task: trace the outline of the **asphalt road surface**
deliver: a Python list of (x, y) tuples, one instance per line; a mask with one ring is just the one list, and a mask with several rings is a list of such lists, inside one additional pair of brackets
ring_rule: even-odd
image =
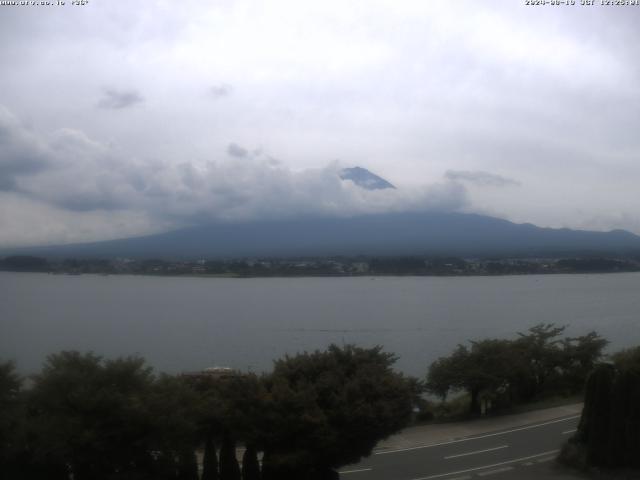
[[(344, 468), (340, 471), (342, 480), (429, 480), (433, 479), (450, 480), (495, 479), (499, 480), (548, 477), (547, 473), (562, 445), (575, 431), (580, 415), (571, 415), (542, 422), (443, 442), (375, 452), (361, 463)], [(573, 478), (571, 476), (555, 475), (554, 478)]]

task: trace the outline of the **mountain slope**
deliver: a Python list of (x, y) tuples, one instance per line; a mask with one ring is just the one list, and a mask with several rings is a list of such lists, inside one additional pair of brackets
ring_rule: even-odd
[(472, 214), (422, 212), (369, 215), (350, 218), (313, 218), (237, 223), (218, 223), (200, 226), (149, 236), (93, 243), (24, 249), (20, 252), (47, 256), (161, 258), (201, 258), (322, 256), (335, 255), (500, 255), (504, 256), (525, 255), (567, 255), (583, 253), (617, 253), (640, 252), (640, 237), (625, 231), (596, 232), (561, 229), (540, 228), (530, 224), (517, 224), (497, 218)]

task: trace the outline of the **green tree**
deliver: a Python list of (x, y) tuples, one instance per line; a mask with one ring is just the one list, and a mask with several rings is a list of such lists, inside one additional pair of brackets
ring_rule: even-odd
[(310, 478), (314, 473), (318, 476), (334, 476), (329, 472), (343, 465), (355, 462), (370, 454), (377, 442), (404, 427), (410, 421), (412, 409), (413, 385), (402, 375), (393, 371), (391, 367), (395, 360), (393, 355), (382, 351), (381, 347), (364, 349), (349, 345), (342, 348), (332, 344), (327, 351), (301, 354), (276, 361), (273, 372), (265, 381), (267, 396), (261, 442), (265, 450), (263, 461), (263, 478)]
[(563, 339), (560, 344), (562, 351), (562, 357), (561, 364), (562, 372), (561, 381), (564, 387), (570, 393), (578, 392), (582, 390), (589, 374), (594, 368), (598, 361), (602, 359), (604, 349), (609, 342), (594, 331), (582, 336)]
[(611, 356), (618, 373), (613, 390), (611, 428), (610, 432), (611, 440), (611, 463), (616, 466), (640, 467), (640, 410), (638, 406), (640, 402), (640, 347), (625, 349)]
[(581, 391), (588, 374), (602, 357), (607, 341), (594, 332), (574, 338), (559, 338), (566, 328), (544, 323), (534, 326), (514, 340), (492, 339), (470, 342), (470, 346), (459, 345), (449, 356), (441, 357), (430, 365), (427, 377), (427, 390), (443, 399), (452, 391), (466, 391), (470, 398), (469, 413), (476, 414), (480, 412), (480, 398), (486, 398), (502, 406), (528, 401), (545, 394), (569, 394)]
[[(245, 445), (258, 445), (263, 424), (265, 393), (264, 385), (255, 374), (241, 374), (237, 373), (222, 377), (204, 375), (191, 378), (189, 382), (192, 389), (198, 395), (199, 403), (197, 415), (200, 435), (205, 445), (205, 453), (212, 450), (216, 442), (224, 447), (220, 451), (219, 470), (221, 479), (226, 475), (235, 476), (236, 467), (232, 466), (231, 456), (227, 457), (223, 467), (223, 451), (227, 455), (229, 444), (239, 442)], [(214, 467), (205, 469), (206, 476), (213, 475)], [(206, 457), (214, 459), (212, 454)]]
[(257, 450), (253, 445), (249, 444), (246, 449), (243, 455), (242, 464), (242, 480), (260, 480), (260, 468), (257, 456)]
[(621, 370), (640, 371), (640, 346), (626, 349), (622, 350), (613, 354), (611, 358), (617, 368)]
[(17, 464), (21, 449), (20, 445), (23, 434), (23, 429), (24, 425), (22, 420), (23, 414), (20, 403), (20, 392), (22, 384), (22, 380), (15, 371), (15, 366), (13, 362), (2, 362), (0, 365), (0, 477), (6, 474), (9, 479), (16, 474), (19, 467)]
[(640, 412), (637, 407), (640, 403), (640, 346), (617, 353), (612, 356), (613, 364), (602, 364), (597, 366), (589, 376), (586, 386), (584, 407), (576, 436), (571, 441), (575, 444), (582, 445), (588, 464), (597, 466), (616, 467), (640, 467)]
[(163, 374), (156, 379), (147, 398), (146, 407), (149, 414), (153, 419), (150, 431), (150, 438), (149, 449), (159, 454), (156, 469), (162, 471), (165, 476), (175, 476), (175, 471), (180, 470), (182, 475), (190, 475), (189, 470), (193, 461), (192, 454), (196, 449), (200, 441), (199, 409), (201, 404), (201, 399), (198, 393), (194, 391), (184, 378)]
[(427, 390), (443, 398), (451, 391), (462, 390), (468, 392), (470, 399), (469, 410), (470, 414), (479, 414), (481, 410), (480, 399), (482, 395), (495, 399), (499, 394), (508, 394), (514, 379), (518, 360), (513, 343), (506, 340), (489, 339), (480, 341), (471, 341), (471, 349), (460, 344), (449, 357), (441, 357), (430, 366), (427, 378)]
[(446, 357), (440, 357), (430, 365), (427, 376), (426, 387), (429, 392), (439, 397), (444, 401), (450, 392), (460, 388), (464, 388), (464, 380), (469, 359), (470, 353), (467, 347), (459, 344), (452, 354)]
[(198, 480), (198, 470), (197, 459), (194, 450), (188, 447), (178, 455), (178, 473), (177, 480)]
[(526, 401), (530, 400), (542, 393), (549, 383), (555, 382), (560, 374), (567, 359), (562, 348), (562, 341), (559, 337), (565, 330), (566, 326), (558, 327), (552, 323), (541, 323), (529, 329), (527, 333), (518, 333), (519, 337), (515, 342), (518, 354), (524, 361), (523, 367), (518, 379), (518, 391), (520, 398)]
[(611, 397), (615, 372), (614, 368), (609, 365), (600, 365), (589, 375), (585, 389), (585, 398), (583, 411), (578, 429), (578, 436), (581, 442), (585, 444), (587, 449), (587, 457), (589, 462), (596, 465), (603, 465), (607, 464), (609, 450), (608, 445), (611, 420), (612, 401)]
[(615, 466), (640, 467), (640, 413), (639, 409), (640, 401), (640, 371), (631, 369), (619, 370), (614, 382), (611, 394), (611, 406), (608, 448), (609, 456), (607, 460), (610, 465)]
[(205, 443), (203, 461), (203, 465), (202, 480), (219, 480), (218, 462), (214, 440), (212, 435), (208, 434), (205, 437)]
[(228, 433), (223, 438), (220, 453), (220, 480), (241, 480), (241, 474), (239, 465), (236, 456), (236, 443)]
[(147, 396), (153, 382), (151, 368), (145, 365), (144, 360), (134, 357), (105, 361), (92, 354), (81, 354), (77, 352), (64, 352), (49, 356), (41, 373), (34, 377), (34, 383), (29, 395), (29, 422), (32, 439), (32, 451), (35, 463), (68, 467), (76, 480), (100, 479), (127, 472), (136, 473), (148, 469), (150, 461), (150, 436), (153, 419), (148, 413)]

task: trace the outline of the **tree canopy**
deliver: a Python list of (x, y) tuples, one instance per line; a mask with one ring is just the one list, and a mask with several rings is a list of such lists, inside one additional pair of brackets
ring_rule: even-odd
[(538, 324), (513, 340), (497, 339), (488, 339), (470, 342), (470, 347), (460, 345), (448, 356), (440, 358), (431, 364), (427, 376), (427, 390), (444, 399), (451, 391), (466, 391), (470, 397), (469, 411), (473, 414), (480, 414), (480, 398), (484, 396), (495, 402), (510, 404), (521, 401), (527, 401), (548, 393), (564, 394), (580, 392), (589, 372), (600, 358), (607, 341), (594, 332), (575, 338), (559, 338), (566, 328), (550, 324)]
[(267, 426), (263, 440), (268, 466), (280, 470), (278, 478), (295, 478), (295, 475), (313, 468), (320, 472), (354, 462), (369, 454), (378, 441), (401, 429), (409, 422), (412, 410), (413, 388), (406, 378), (391, 369), (396, 357), (382, 351), (381, 347), (365, 349), (349, 345), (342, 347), (331, 345), (326, 351), (301, 354), (276, 361), (273, 373), (266, 379), (267, 397), (266, 408)]
[[(158, 375), (140, 357), (128, 357), (111, 360), (89, 353), (66, 351), (48, 357), (40, 373), (34, 376), (29, 390), (20, 390), (21, 382), (11, 363), (0, 364), (0, 473), (10, 479), (113, 480), (196, 480), (199, 476), (195, 451), (204, 448), (202, 479), (240, 480), (241, 473), (236, 456), (236, 446), (241, 443), (246, 449), (243, 461), (246, 479), (266, 478), (335, 478), (334, 469), (369, 454), (379, 440), (401, 429), (410, 419), (417, 383), (391, 370), (395, 357), (378, 347), (367, 349), (350, 346), (340, 347), (333, 345), (325, 351), (301, 354), (276, 361), (272, 373), (261, 377), (239, 373), (223, 378), (207, 375), (184, 376)], [(258, 450), (264, 452), (262, 473), (257, 458)]]

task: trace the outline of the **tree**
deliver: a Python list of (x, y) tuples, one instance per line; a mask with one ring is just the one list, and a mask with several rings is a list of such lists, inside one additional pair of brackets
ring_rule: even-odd
[[(149, 449), (159, 454), (155, 468), (170, 478), (174, 478), (178, 470), (182, 476), (192, 476), (194, 460), (192, 455), (198, 445), (200, 439), (199, 410), (201, 403), (201, 399), (198, 393), (194, 391), (184, 378), (163, 374), (156, 379), (147, 397), (146, 408), (153, 420), (150, 429), (150, 438)], [(215, 460), (215, 450), (213, 450), (214, 460), (208, 457), (205, 462), (205, 466)]]
[(615, 372), (611, 365), (599, 365), (589, 376), (585, 390), (585, 399), (583, 411), (578, 429), (578, 436), (587, 448), (587, 457), (590, 462), (597, 465), (603, 465), (607, 463), (611, 411), (611, 396)]
[(640, 468), (640, 412), (637, 407), (640, 403), (640, 346), (636, 348), (622, 351), (612, 356), (613, 364), (602, 364), (597, 366), (589, 376), (585, 391), (585, 402), (577, 433), (572, 441), (583, 447), (588, 464), (598, 466)]
[(225, 434), (223, 439), (220, 454), (220, 480), (241, 480), (241, 474), (238, 462), (236, 456), (236, 444), (229, 434)]
[(558, 338), (565, 330), (566, 326), (558, 327), (552, 323), (541, 323), (530, 328), (526, 334), (518, 332), (519, 338), (514, 342), (521, 358), (526, 361), (518, 382), (518, 393), (523, 400), (530, 400), (542, 393), (549, 381), (557, 379), (566, 358), (561, 347), (562, 341)]
[(594, 368), (599, 360), (603, 357), (603, 350), (609, 342), (600, 336), (594, 330), (582, 336), (563, 339), (560, 344), (562, 350), (563, 358), (561, 362), (563, 372), (562, 377), (562, 382), (569, 393), (581, 391), (589, 374)]
[(16, 461), (19, 454), (19, 438), (23, 432), (18, 430), (22, 430), (23, 425), (21, 421), (22, 414), (20, 407), (20, 392), (22, 381), (15, 371), (15, 365), (11, 362), (0, 363), (0, 477), (6, 474), (9, 478), (17, 469)]
[(625, 349), (611, 356), (618, 374), (615, 380), (612, 396), (613, 411), (611, 417), (611, 455), (610, 460), (612, 464), (617, 466), (640, 467), (640, 410), (638, 406), (640, 402), (640, 347)]
[(198, 470), (197, 459), (194, 450), (191, 448), (185, 448), (185, 450), (179, 454), (178, 459), (178, 480), (198, 480)]
[(469, 350), (464, 345), (458, 345), (456, 349), (449, 357), (440, 357), (430, 365), (427, 376), (426, 388), (431, 393), (440, 397), (443, 402), (451, 391), (460, 388), (464, 388), (464, 378), (467, 365), (469, 362)]
[(38, 257), (22, 255), (24, 256), (13, 256), (7, 257), (2, 261), (0, 261), (0, 269), (9, 271), (28, 272), (45, 272), (49, 269), (49, 265), (46, 259)]
[(153, 381), (151, 368), (146, 366), (143, 359), (132, 357), (107, 361), (90, 353), (63, 352), (49, 357), (41, 373), (34, 377), (34, 384), (28, 398), (30, 415), (29, 420), (32, 438), (32, 453), (36, 464), (58, 465), (60, 469), (68, 467), (76, 479), (102, 479), (118, 473), (144, 471), (150, 463), (150, 426), (153, 420), (148, 411), (146, 399)]
[(620, 369), (615, 379), (611, 394), (611, 406), (609, 436), (609, 452), (608, 463), (613, 466), (640, 467), (640, 412), (638, 407), (640, 403), (640, 371), (631, 369)]
[(203, 465), (202, 480), (219, 480), (218, 463), (213, 435), (205, 435), (205, 444), (203, 460)]
[(460, 345), (448, 356), (440, 358), (431, 364), (427, 376), (427, 389), (444, 400), (449, 393), (458, 390), (466, 391), (470, 398), (470, 414), (480, 413), (480, 399), (484, 398), (506, 405), (521, 401), (528, 401), (545, 394), (570, 394), (581, 390), (588, 374), (600, 358), (607, 341), (594, 332), (574, 338), (558, 338), (566, 328), (549, 323), (534, 326), (514, 340), (490, 339), (470, 342), (470, 347)]
[(257, 456), (257, 451), (254, 445), (248, 444), (243, 455), (242, 464), (242, 480), (260, 480), (260, 468)]
[(640, 346), (636, 347), (625, 349), (615, 353), (611, 357), (616, 367), (621, 370), (640, 371)]
[(431, 392), (438, 395), (444, 399), (450, 391), (463, 390), (470, 395), (469, 414), (481, 414), (480, 396), (484, 394), (492, 399), (502, 393), (508, 392), (512, 384), (517, 360), (512, 342), (505, 340), (489, 339), (480, 341), (472, 341), (470, 349), (460, 344), (449, 357), (441, 357), (430, 366), (427, 378), (427, 389)]
[(219, 478), (238, 478), (240, 473), (235, 454), (235, 445), (238, 440), (246, 445), (258, 445), (258, 439), (263, 425), (262, 421), (265, 395), (264, 386), (255, 374), (236, 374), (221, 378), (204, 375), (189, 379), (190, 386), (199, 398), (197, 411), (199, 435), (205, 442), (205, 462), (202, 480), (218, 478), (215, 466), (207, 467), (208, 458), (215, 462), (215, 442), (221, 442), (219, 466)]
[(265, 379), (267, 396), (261, 442), (264, 446), (263, 478), (273, 478), (276, 474), (279, 480), (290, 478), (310, 478), (314, 474), (321, 477), (334, 476), (329, 472), (343, 465), (353, 463), (370, 454), (377, 442), (404, 427), (411, 418), (413, 388), (406, 378), (391, 369), (396, 358), (379, 347), (364, 349), (349, 345), (342, 348), (332, 344), (327, 351), (301, 354), (276, 361), (273, 373)]

